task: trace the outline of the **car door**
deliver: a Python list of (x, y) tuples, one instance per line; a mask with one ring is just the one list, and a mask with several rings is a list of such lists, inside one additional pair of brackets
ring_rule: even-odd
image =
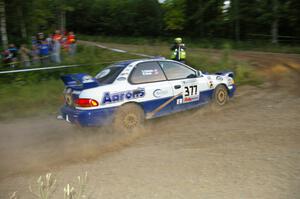
[(172, 105), (173, 107), (173, 111), (178, 111), (195, 107), (200, 105), (203, 100), (202, 99), (201, 93), (209, 88), (207, 81), (203, 76), (198, 74), (196, 70), (191, 68), (186, 65), (177, 62), (169, 61), (160, 61), (159, 63), (171, 85), (173, 92), (173, 96), (176, 97)]
[(156, 117), (168, 114), (168, 113), (172, 112), (172, 103), (171, 105), (172, 100), (170, 100), (173, 96), (173, 91), (170, 84), (167, 80), (165, 75), (158, 63), (159, 62), (153, 61), (149, 61), (145, 62), (142, 62), (136, 65), (129, 77), (129, 84), (136, 89), (145, 89), (145, 97), (138, 99), (139, 104), (141, 104), (146, 114), (146, 117), (149, 118)]

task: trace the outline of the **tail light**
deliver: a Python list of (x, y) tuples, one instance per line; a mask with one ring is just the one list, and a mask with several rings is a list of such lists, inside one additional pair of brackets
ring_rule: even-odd
[(81, 107), (95, 107), (99, 105), (99, 104), (96, 100), (92, 99), (84, 98), (80, 98), (76, 100), (75, 101), (76, 106)]

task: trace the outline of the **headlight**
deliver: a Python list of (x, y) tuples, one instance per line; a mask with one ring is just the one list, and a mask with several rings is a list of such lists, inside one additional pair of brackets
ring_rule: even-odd
[(228, 80), (228, 84), (231, 85), (235, 83), (234, 80), (235, 79), (229, 78)]

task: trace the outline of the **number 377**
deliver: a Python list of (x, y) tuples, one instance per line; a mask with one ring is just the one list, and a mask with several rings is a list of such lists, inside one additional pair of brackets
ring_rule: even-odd
[(188, 86), (184, 87), (185, 89), (184, 96), (188, 96), (197, 95), (197, 85), (191, 85), (193, 86)]

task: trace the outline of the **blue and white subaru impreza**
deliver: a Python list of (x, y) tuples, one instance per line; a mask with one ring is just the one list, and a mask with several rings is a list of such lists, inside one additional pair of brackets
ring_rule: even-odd
[(235, 92), (235, 88), (233, 73), (229, 72), (212, 74), (204, 74), (200, 71), (194, 69), (187, 65), (171, 60), (167, 60), (163, 58), (132, 60), (115, 63), (105, 68), (94, 77), (84, 74), (74, 74), (61, 76), (66, 87), (64, 92), (65, 98), (65, 104), (61, 109), (60, 119), (83, 126), (101, 126), (107, 124), (112, 124), (123, 130), (130, 130), (140, 126), (145, 119), (158, 117), (204, 105), (211, 101), (218, 106), (224, 105)]

